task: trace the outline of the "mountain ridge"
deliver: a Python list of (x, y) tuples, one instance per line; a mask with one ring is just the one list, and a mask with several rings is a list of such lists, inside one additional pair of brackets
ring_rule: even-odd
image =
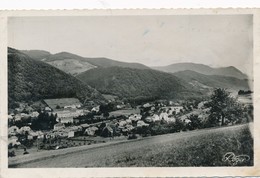
[(188, 70), (194, 71), (202, 74), (209, 75), (217, 75), (234, 77), (240, 79), (247, 79), (248, 77), (248, 76), (240, 71), (240, 70), (233, 66), (224, 67), (214, 68), (204, 64), (193, 63), (189, 62), (184, 62), (186, 63), (178, 63), (172, 64), (165, 66), (161, 66), (155, 67), (157, 66), (152, 67), (153, 69), (166, 72), (173, 73)]
[(30, 50), (28, 50), (24, 52), (29, 55), (29, 56), (38, 60), (40, 60), (49, 64), (64, 71), (65, 72), (71, 74), (75, 76), (85, 71), (89, 70), (93, 68), (101, 67), (101, 68), (117, 66), (120, 67), (125, 67), (141, 69), (149, 69), (149, 67), (144, 65), (145, 64), (130, 62), (123, 62), (103, 57), (97, 57), (93, 58), (83, 57), (69, 52), (65, 52), (65, 51), (53, 54), (47, 55), (43, 55), (39, 52), (38, 51), (39, 56), (37, 56), (36, 50), (32, 50), (30, 53)]
[(48, 64), (38, 60), (33, 59), (18, 50), (12, 48), (8, 48), (8, 103), (10, 107), (14, 102), (22, 102), (35, 101), (43, 99), (52, 98), (75, 97), (83, 101), (86, 99), (91, 99), (95, 101), (103, 100), (102, 96), (99, 92), (88, 85), (83, 83), (76, 78)]
[(155, 98), (159, 99), (174, 98), (180, 98), (201, 96), (202, 93), (195, 91), (191, 92), (187, 87), (185, 83), (180, 79), (171, 74), (150, 69), (136, 69), (116, 67), (110, 67), (108, 68), (96, 68), (82, 73), (76, 76), (78, 78), (82, 81), (88, 84), (99, 91), (104, 94), (110, 94), (118, 96), (122, 98), (134, 99), (143, 98)]
[(172, 74), (182, 79), (191, 84), (196, 85), (196, 81), (197, 82), (199, 82), (197, 84), (201, 84), (205, 86), (203, 87), (220, 88), (224, 88), (237, 91), (242, 90), (249, 90), (250, 88), (249, 80), (247, 79), (240, 79), (233, 77), (228, 76), (212, 75), (208, 75), (202, 74), (194, 71), (188, 70), (184, 70), (186, 71), (180, 71)]

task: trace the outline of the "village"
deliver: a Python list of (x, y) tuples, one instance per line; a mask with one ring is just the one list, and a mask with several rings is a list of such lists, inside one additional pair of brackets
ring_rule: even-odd
[[(99, 105), (92, 101), (87, 101), (82, 103), (76, 98), (45, 99), (35, 104), (23, 103), (8, 114), (8, 136), (9, 140), (8, 149), (8, 156), (11, 157), (24, 154), (30, 154), (38, 151), (61, 149), (71, 147), (95, 144), (123, 140), (135, 139), (150, 136), (199, 129), (207, 127), (207, 121), (210, 111), (206, 100), (177, 100), (173, 101), (169, 100), (158, 100), (134, 106), (110, 95), (104, 95), (108, 102)], [(244, 103), (243, 107), (247, 108), (251, 106), (251, 103)]]

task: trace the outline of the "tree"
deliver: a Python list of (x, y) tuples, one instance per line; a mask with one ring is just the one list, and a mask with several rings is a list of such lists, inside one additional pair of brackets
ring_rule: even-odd
[(104, 112), (106, 113), (103, 113), (103, 117), (107, 117), (105, 118), (109, 117), (109, 113), (108, 112)]
[(191, 114), (188, 118), (191, 122), (187, 125), (187, 127), (189, 130), (200, 129), (201, 127), (201, 122), (198, 116), (199, 115), (195, 115)]
[(242, 109), (241, 107), (234, 98), (232, 98), (228, 92), (224, 89), (221, 88), (215, 89), (211, 97), (211, 101), (208, 104), (209, 108), (210, 106), (209, 126), (215, 126), (219, 124), (220, 121), (222, 126), (228, 123), (232, 122), (232, 123), (237, 119), (241, 118), (242, 113)]

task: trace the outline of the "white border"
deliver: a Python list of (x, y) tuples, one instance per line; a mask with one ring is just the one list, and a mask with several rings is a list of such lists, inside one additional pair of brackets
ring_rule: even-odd
[[(0, 63), (1, 67), (0, 74), (0, 84), (1, 88), (0, 97), (1, 98), (0, 107), (1, 118), (0, 122), (1, 126), (0, 130), (1, 134), (1, 138), (0, 142), (1, 148), (0, 162), (1, 168), (0, 177), (22, 177), (26, 178), (33, 177), (92, 177), (153, 177), (192, 176), (245, 176), (260, 175), (260, 150), (260, 135), (259, 128), (260, 124), (259, 115), (259, 106), (258, 104), (260, 88), (259, 82), (260, 74), (257, 69), (259, 69), (260, 41), (259, 35), (260, 35), (260, 9), (204, 9), (192, 10), (184, 9), (172, 10), (168, 9), (154, 10), (110, 10), (88, 10), (60, 11), (62, 10), (54, 11), (0, 11)], [(207, 167), (197, 168), (193, 167), (183, 168), (75, 168), (65, 168), (67, 169), (59, 168), (55, 169), (45, 168), (40, 169), (32, 168), (21, 169), (23, 168), (9, 169), (7, 167), (7, 89), (7, 23), (7, 17), (12, 16), (82, 16), (111, 15), (115, 16), (120, 15), (183, 15), (186, 14), (254, 14), (254, 75), (255, 79), (254, 84), (254, 96), (255, 116), (254, 125), (259, 127), (255, 127), (254, 131), (255, 143), (254, 141), (255, 152), (254, 167)]]
[(171, 8), (253, 8), (260, 7), (260, 1), (254, 0), (59, 0), (55, 1), (51, 0), (36, 0), (38, 1), (32, 0), (0, 0), (0, 10), (21, 10), (40, 9), (44, 10), (53, 9), (70, 9), (68, 10), (77, 9), (128, 9), (145, 8), (150, 9)]

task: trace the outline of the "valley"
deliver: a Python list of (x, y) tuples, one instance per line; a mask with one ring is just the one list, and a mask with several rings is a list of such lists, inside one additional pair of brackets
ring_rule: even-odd
[[(250, 140), (250, 135), (246, 126), (253, 121), (253, 92), (248, 78), (236, 68), (232, 67), (213, 69), (203, 65), (186, 65), (170, 70), (154, 69), (138, 63), (127, 63), (105, 58), (88, 58), (65, 52), (54, 54), (42, 50), (22, 51), (8, 47), (8, 155), (11, 167), (31, 167), (33, 163), (37, 167), (45, 167), (51, 159), (55, 165), (48, 164), (48, 166), (74, 167), (113, 166), (203, 166), (207, 164), (202, 161), (194, 162), (187, 161), (184, 153), (180, 148), (193, 149), (201, 138), (205, 139), (206, 143), (201, 143), (200, 147), (205, 147), (205, 144), (211, 143), (209, 138), (218, 137), (216, 141), (219, 146), (224, 147), (219, 142), (221, 130), (231, 134), (231, 138), (225, 134), (226, 139), (239, 139), (245, 136)], [(169, 157), (168, 153), (172, 151), (178, 155), (186, 159), (175, 163), (171, 159), (166, 163), (159, 157)], [(221, 163), (218, 157), (206, 165), (216, 164), (222, 166), (233, 166), (226, 163)], [(163, 148), (162, 152), (156, 152), (151, 149), (147, 150), (145, 146), (153, 148)], [(55, 153), (65, 153), (55, 158), (46, 156)], [(19, 163), (19, 159), (34, 161), (31, 163)], [(114, 159), (105, 160), (105, 158), (110, 152)], [(73, 154), (78, 161), (67, 161)], [(87, 158), (91, 160), (93, 164), (88, 164), (83, 160)], [(176, 144), (181, 144), (172, 150), (169, 148)], [(135, 162), (142, 157), (144, 162)], [(143, 146), (132, 146), (138, 142)], [(100, 161), (94, 160), (100, 154)], [(246, 135), (240, 132), (240, 128), (245, 131)], [(191, 145), (183, 145), (191, 141)], [(94, 154), (86, 154), (87, 150)], [(147, 156), (143, 156), (144, 152), (148, 152)], [(250, 149), (246, 148), (248, 152), (251, 156)], [(211, 148), (206, 154), (211, 154)], [(252, 165), (252, 161), (245, 164)], [(152, 158), (155, 162), (149, 162)], [(193, 152), (194, 156), (199, 153)]]

